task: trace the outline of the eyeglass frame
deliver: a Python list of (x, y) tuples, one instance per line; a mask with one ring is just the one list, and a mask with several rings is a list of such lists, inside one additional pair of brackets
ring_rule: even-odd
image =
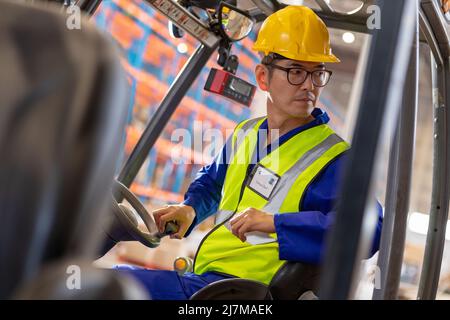
[[(301, 85), (306, 81), (308, 77), (311, 77), (312, 84), (316, 87), (324, 87), (328, 84), (330, 79), (332, 75), (332, 71), (325, 69), (310, 71), (309, 71), (304, 68), (299, 66), (286, 68), (272, 63), (263, 63), (263, 65), (284, 71), (286, 72), (286, 76), (288, 81), (291, 85), (297, 86)], [(304, 71), (308, 74), (307, 75), (303, 81), (301, 83), (295, 84), (292, 83), (289, 78), (289, 71), (293, 69), (299, 69)], [(328, 80), (325, 84), (320, 86), (315, 84), (312, 77), (312, 74), (318, 71), (324, 71), (328, 72), (330, 76), (329, 76)]]

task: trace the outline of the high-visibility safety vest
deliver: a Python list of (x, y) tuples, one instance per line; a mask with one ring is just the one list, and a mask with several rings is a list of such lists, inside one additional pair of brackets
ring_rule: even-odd
[(299, 204), (306, 189), (316, 176), (336, 157), (349, 148), (348, 144), (339, 137), (328, 125), (324, 124), (310, 128), (295, 135), (273, 150), (270, 154), (263, 156), (255, 166), (271, 172), (278, 181), (269, 196), (263, 195), (250, 186), (255, 170), (248, 172), (249, 165), (254, 158), (257, 146), (257, 140), (259, 129), (265, 118), (257, 118), (241, 122), (234, 130), (231, 142), (233, 151), (229, 161), (222, 191), (222, 197), (216, 216), (216, 225), (203, 239), (197, 252), (194, 263), (194, 273), (199, 274), (212, 271), (232, 275), (237, 277), (254, 280), (269, 284), (275, 274), (286, 261), (279, 260), (279, 249), (275, 234), (268, 234), (257, 232), (246, 233), (247, 241), (243, 242), (231, 233), (229, 221), (235, 215), (250, 207), (269, 213), (290, 213), (299, 211)]

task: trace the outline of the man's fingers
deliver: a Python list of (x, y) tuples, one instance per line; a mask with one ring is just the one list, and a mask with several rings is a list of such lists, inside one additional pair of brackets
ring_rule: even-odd
[(237, 223), (243, 219), (247, 217), (246, 211), (248, 210), (245, 210), (235, 215), (230, 221), (230, 225), (232, 226)]
[(170, 237), (172, 239), (180, 239), (178, 240), (182, 239), (182, 235), (181, 237), (179, 233), (174, 233), (176, 234), (171, 234)]
[(250, 225), (248, 222), (246, 222), (239, 228), (238, 233), (238, 238), (243, 242), (247, 241), (246, 240), (245, 232), (246, 233), (247, 233)]
[(153, 211), (153, 215), (160, 215), (165, 213), (171, 210), (171, 207), (167, 206), (167, 207), (160, 208)]
[(233, 234), (237, 237), (242, 241), (244, 242), (246, 238), (244, 235), (247, 231), (249, 226), (251, 223), (250, 221), (243, 219), (237, 226), (236, 224)]
[(230, 225), (233, 226), (237, 223), (242, 220), (243, 216), (244, 215), (238, 215), (240, 216), (233, 217), (230, 221)]
[(170, 235), (170, 238), (173, 239), (177, 239), (181, 240), (184, 236), (188, 228), (187, 223), (181, 223), (181, 225), (179, 225), (179, 228), (177, 232), (175, 233)]
[(245, 221), (245, 219), (241, 219), (237, 221), (235, 221), (235, 223), (231, 226), (231, 230), (233, 234), (237, 237), (238, 237), (238, 233), (239, 229), (243, 224)]
[(158, 226), (160, 218), (163, 214), (165, 214), (171, 211), (171, 208), (169, 207), (164, 207), (166, 208), (161, 208), (153, 211), (152, 213), (155, 221)]
[(158, 228), (160, 232), (164, 232), (165, 226), (168, 221), (176, 220), (175, 212), (171, 212), (160, 216), (159, 219)]
[(178, 232), (175, 233), (169, 236), (173, 239), (177, 239), (181, 240), (184, 236), (189, 226), (188, 227), (187, 223), (182, 223), (179, 228)]
[(178, 239), (180, 239), (184, 237), (185, 233), (186, 233), (189, 226), (188, 227), (188, 223), (185, 222), (183, 223), (179, 226), (179, 229), (177, 233), (175, 234), (178, 235)]

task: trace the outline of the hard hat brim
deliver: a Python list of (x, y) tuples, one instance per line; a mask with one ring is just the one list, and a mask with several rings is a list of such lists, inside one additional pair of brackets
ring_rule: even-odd
[(305, 54), (300, 53), (298, 54), (294, 54), (290, 52), (282, 50), (268, 50), (265, 48), (260, 48), (257, 46), (253, 46), (252, 50), (256, 51), (263, 52), (265, 56), (271, 53), (276, 53), (288, 59), (307, 62), (330, 63), (341, 63), (340, 59), (333, 54), (310, 54), (305, 53)]

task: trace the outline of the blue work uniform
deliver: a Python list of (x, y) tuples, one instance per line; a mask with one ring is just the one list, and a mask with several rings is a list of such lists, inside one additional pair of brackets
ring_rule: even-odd
[[(340, 177), (347, 155), (343, 153), (330, 162), (315, 178), (306, 189), (303, 198), (299, 199), (298, 212), (275, 214), (274, 220), (279, 247), (279, 260), (298, 261), (315, 264), (321, 263), (325, 249), (325, 236), (333, 222), (335, 215), (334, 207), (339, 193)], [(221, 199), (221, 194), (229, 161), (227, 153), (230, 143), (229, 139), (222, 150), (216, 157), (212, 164), (206, 166), (201, 169), (185, 194), (184, 204), (191, 206), (195, 209), (196, 215), (194, 221), (185, 236), (189, 235), (193, 228), (212, 215), (216, 213)], [(182, 276), (173, 271), (151, 270), (121, 267), (120, 270), (125, 270), (140, 280), (148, 290), (153, 299), (187, 299), (195, 292), (208, 284), (231, 276), (210, 272), (201, 275), (189, 274)], [(312, 113), (314, 120), (307, 124), (296, 128), (281, 136), (278, 141), (278, 147), (298, 133), (319, 125), (329, 123), (329, 116), (319, 108), (315, 108)], [(378, 221), (369, 257), (373, 255), (378, 249), (380, 240), (383, 217), (381, 206), (377, 201)], [(260, 130), (268, 130), (267, 118), (261, 125)], [(272, 150), (269, 144), (263, 156), (269, 154)], [(260, 148), (256, 148), (256, 160), (259, 161), (259, 152)]]

